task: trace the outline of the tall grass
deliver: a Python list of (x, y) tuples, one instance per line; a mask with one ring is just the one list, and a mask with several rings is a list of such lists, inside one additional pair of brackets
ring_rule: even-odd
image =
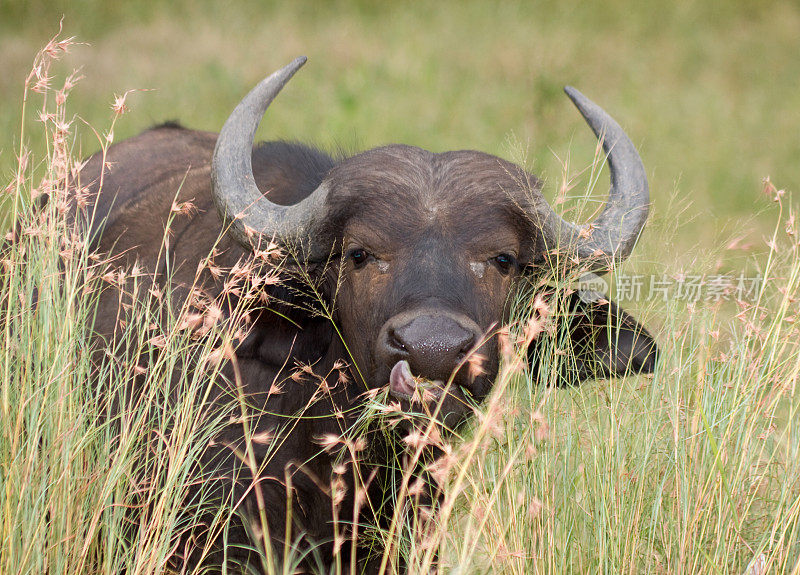
[[(598, 381), (568, 389), (554, 387), (559, 362), (570, 360), (560, 329), (565, 311), (524, 291), (515, 303), (517, 323), (498, 333), (505, 358), (494, 389), (467, 427), (445, 436), (420, 413), (415, 428), (401, 433), (396, 455), (385, 462), (402, 470), (395, 511), (385, 531), (362, 525), (360, 533), (381, 543), (380, 571), (388, 573), (401, 555), (412, 572), (427, 572), (437, 564), (447, 573), (800, 573), (800, 336), (796, 314), (800, 288), (800, 252), (794, 211), (780, 190), (767, 186), (779, 209), (767, 259), (758, 263), (764, 280), (754, 300), (735, 302), (732, 314), (723, 302), (668, 301), (642, 314), (666, 318), (657, 333), (662, 356), (655, 376)], [(228, 321), (213, 322), (199, 339), (186, 325), (195, 321), (197, 310), (157, 288), (150, 278), (94, 254), (84, 239), (82, 189), (72, 143), (78, 122), (67, 113), (66, 100), (73, 78), (56, 91), (48, 64), (70, 47), (70, 41), (54, 39), (38, 56), (24, 94), (26, 116), (40, 119), (47, 149), (19, 152), (16, 175), (6, 190), (13, 199), (15, 227), (3, 245), (0, 320), (0, 573), (164, 573), (179, 565), (187, 532), (225, 536), (233, 506), (203, 489), (200, 464), (205, 449), (231, 418), (247, 421), (245, 398), (240, 395), (221, 405), (212, 385), (244, 326), (244, 310), (233, 311)], [(97, 342), (91, 329), (99, 294), (110, 285), (126, 294), (120, 304), (132, 307), (113, 342)], [(261, 552), (263, 571), (292, 572), (301, 554), (294, 548), (273, 556), (262, 511), (252, 545)], [(362, 425), (404, 418), (382, 392), (366, 397)], [(519, 340), (549, 335), (540, 352), (552, 368), (530, 375)], [(327, 438), (320, 449), (342, 445), (343, 462), (363, 457), (357, 427), (342, 437)], [(441, 492), (433, 513), (412, 470), (424, 466)], [(102, 150), (112, 143), (114, 120), (125, 108), (117, 100), (108, 131), (97, 133)], [(242, 463), (258, 471), (248, 447), (258, 439), (245, 429)], [(349, 574), (358, 568), (354, 564), (338, 564), (333, 571)], [(330, 483), (333, 502), (340, 483)]]
[[(210, 403), (211, 384), (218, 375), (220, 350), (229, 345), (235, 329), (228, 325), (214, 326), (213, 336), (196, 341), (183, 327), (189, 306), (169, 306), (169, 294), (161, 295), (146, 277), (127, 274), (92, 252), (86, 241), (85, 222), (90, 218), (71, 145), (75, 119), (68, 116), (65, 100), (77, 77), (70, 76), (58, 91), (51, 86), (50, 63), (68, 50), (73, 41), (54, 38), (37, 57), (23, 97), (26, 107), (38, 106), (32, 114), (46, 133), (48, 148), (39, 159), (27, 150), (20, 150), (17, 175), (5, 191), (13, 197), (15, 228), (6, 236), (2, 251), (3, 267), (0, 318), (3, 333), (0, 372), (0, 573), (163, 573), (187, 531), (198, 527), (191, 517), (204, 517), (203, 530), (220, 532), (228, 519), (224, 502), (213, 501), (203, 489), (189, 489), (200, 480), (198, 465), (202, 452), (231, 414), (228, 406)], [(94, 338), (91, 329), (100, 293), (111, 284), (131, 295), (127, 305), (140, 301), (134, 320), (120, 326), (118, 347), (105, 346)], [(106, 148), (113, 139), (113, 121), (99, 143)], [(188, 362), (206, 369), (180, 370)], [(120, 115), (124, 108), (118, 100), (114, 115)], [(150, 290), (146, 299), (135, 295)]]

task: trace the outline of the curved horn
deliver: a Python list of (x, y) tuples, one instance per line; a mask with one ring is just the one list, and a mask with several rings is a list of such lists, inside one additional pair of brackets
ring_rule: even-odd
[(234, 239), (249, 250), (258, 246), (262, 240), (270, 241), (274, 238), (279, 243), (303, 251), (302, 255), (311, 260), (324, 258), (323, 250), (313, 240), (315, 230), (324, 213), (324, 206), (327, 194), (324, 184), (299, 203), (287, 207), (273, 203), (257, 188), (253, 175), (252, 160), (253, 140), (257, 127), (271, 102), (308, 58), (300, 56), (288, 65), (266, 78), (244, 97), (225, 122), (217, 141), (213, 156), (211, 174), (213, 200), (224, 223), (229, 224), (229, 231)]
[(608, 200), (601, 214), (592, 223), (581, 226), (563, 220), (549, 205), (543, 206), (543, 230), (545, 237), (556, 242), (558, 251), (566, 251), (577, 259), (571, 263), (588, 264), (591, 271), (607, 270), (625, 260), (630, 254), (647, 220), (650, 200), (648, 184), (644, 167), (636, 148), (617, 122), (601, 108), (574, 88), (567, 86), (564, 90), (602, 143), (609, 164), (611, 185)]

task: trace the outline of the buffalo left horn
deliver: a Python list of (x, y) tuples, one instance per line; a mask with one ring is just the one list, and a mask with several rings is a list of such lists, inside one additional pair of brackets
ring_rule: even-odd
[(601, 108), (574, 88), (567, 86), (565, 91), (603, 145), (609, 166), (611, 183), (608, 200), (602, 211), (594, 221), (581, 227), (562, 219), (541, 197), (537, 198), (533, 216), (541, 226), (548, 250), (567, 257), (560, 262), (560, 267), (570, 268), (583, 265), (587, 271), (606, 271), (625, 260), (630, 254), (647, 220), (650, 202), (648, 184), (644, 167), (636, 148), (617, 122)]
[(233, 238), (246, 248), (251, 249), (271, 240), (295, 250), (308, 261), (322, 261), (329, 255), (314, 239), (317, 226), (323, 217), (327, 191), (323, 183), (309, 196), (296, 204), (285, 206), (271, 202), (256, 186), (252, 168), (252, 153), (254, 136), (260, 122), (271, 102), (308, 58), (299, 56), (293, 62), (266, 78), (245, 96), (228, 118), (219, 135), (213, 155), (211, 173), (213, 198), (218, 211)]

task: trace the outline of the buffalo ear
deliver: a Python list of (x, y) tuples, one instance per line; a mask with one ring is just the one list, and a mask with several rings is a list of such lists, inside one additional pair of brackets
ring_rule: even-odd
[(612, 302), (602, 298), (584, 302), (577, 293), (571, 293), (562, 303), (556, 321), (556, 329), (552, 335), (545, 335), (534, 341), (528, 350), (530, 368), (535, 378), (560, 386), (578, 384), (587, 379), (604, 378), (629, 374), (648, 374), (654, 371), (658, 354), (657, 344), (649, 332), (629, 314)]

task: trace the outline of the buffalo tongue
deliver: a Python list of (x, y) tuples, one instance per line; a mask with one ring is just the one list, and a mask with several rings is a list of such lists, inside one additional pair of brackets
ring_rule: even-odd
[(391, 371), (389, 379), (389, 387), (392, 392), (407, 396), (413, 396), (416, 386), (416, 384), (411, 372), (410, 367), (407, 361), (401, 360), (395, 364)]

